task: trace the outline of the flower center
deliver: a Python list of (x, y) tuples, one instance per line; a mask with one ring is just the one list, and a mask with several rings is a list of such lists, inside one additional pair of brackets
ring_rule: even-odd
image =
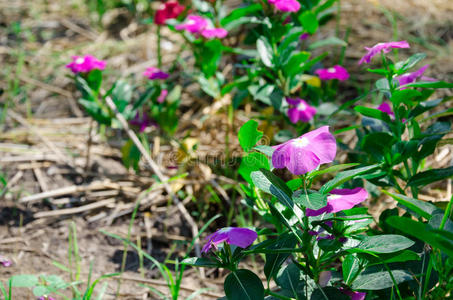
[(329, 73), (335, 73), (336, 72), (335, 68), (330, 68), (326, 71)]
[(300, 138), (296, 139), (292, 142), (294, 146), (299, 147), (305, 147), (310, 144), (309, 140), (305, 137)]
[(338, 199), (342, 197), (341, 195), (340, 195), (335, 194), (331, 195), (327, 198), (330, 200), (334, 200)]
[(307, 109), (307, 105), (305, 103), (301, 102), (300, 102), (297, 107), (298, 110), (305, 111)]
[(80, 58), (82, 57), (78, 58), (77, 58), (75, 62), (76, 64), (80, 64), (84, 63), (84, 58)]

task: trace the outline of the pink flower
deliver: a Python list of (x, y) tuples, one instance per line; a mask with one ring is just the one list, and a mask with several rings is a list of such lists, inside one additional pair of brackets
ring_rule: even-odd
[(307, 104), (308, 103), (302, 99), (298, 98), (286, 98), (287, 102), (292, 105), (295, 106), (288, 109), (288, 116), (291, 122), (295, 124), (296, 123), (300, 121), (305, 122), (307, 122), (311, 120), (316, 113), (317, 109)]
[(158, 104), (159, 103), (163, 103), (165, 100), (168, 94), (168, 90), (164, 89), (163, 89), (157, 99)]
[(221, 229), (210, 235), (206, 239), (209, 241), (202, 247), (202, 252), (206, 253), (212, 248), (216, 249), (218, 244), (225, 242), (225, 243), (237, 246), (241, 248), (245, 248), (251, 245), (257, 238), (257, 233), (251, 229), (235, 227), (227, 227)]
[(11, 260), (10, 260), (7, 258), (1, 255), (0, 256), (0, 264), (4, 266), (2, 267), (10, 267), (12, 264)]
[(176, 1), (171, 1), (161, 4), (161, 6), (156, 12), (154, 20), (154, 23), (158, 25), (164, 25), (167, 20), (176, 18), (185, 10), (185, 6), (181, 5)]
[(228, 32), (228, 31), (222, 28), (206, 28), (208, 29), (204, 29), (201, 33), (202, 36), (208, 39), (219, 38), (223, 38), (227, 36)]
[(364, 300), (366, 296), (366, 293), (362, 292), (357, 292), (349, 290), (343, 289), (345, 288), (340, 287), (340, 290), (342, 293), (351, 297), (351, 300)]
[(381, 52), (386, 53), (390, 52), (392, 48), (410, 48), (410, 45), (406, 42), (408, 41), (398, 41), (400, 42), (395, 42), (379, 43), (374, 46), (371, 48), (365, 47), (365, 48), (368, 52), (367, 54), (360, 59), (359, 64), (366, 63), (370, 63), (372, 57), (373, 57)]
[(393, 119), (395, 118), (394, 111), (393, 113), (391, 105), (387, 102), (383, 102), (382, 104), (377, 107), (377, 109), (387, 114)]
[(273, 152), (272, 159), (272, 163), (275, 168), (287, 168), (293, 175), (301, 175), (316, 169), (319, 165), (332, 162), (335, 157), (337, 148), (335, 139), (329, 131), (329, 126), (324, 126), (307, 133), (295, 139), (290, 140), (280, 145), (274, 146), (275, 151)]
[(300, 8), (301, 7), (300, 3), (296, 0), (268, 0), (269, 3), (275, 5), (276, 9), (277, 9), (284, 12), (297, 12)]
[(337, 79), (341, 81), (345, 81), (345, 80), (349, 79), (349, 74), (347, 70), (343, 67), (339, 65), (326, 69), (319, 69), (314, 72), (319, 76), (320, 80), (326, 80)]
[(99, 60), (95, 57), (91, 55), (85, 55), (84, 57), (78, 56), (72, 56), (72, 62), (66, 65), (66, 69), (67, 68), (71, 69), (72, 72), (76, 74), (79, 73), (87, 73), (93, 70), (94, 69), (104, 70), (106, 65), (106, 61)]
[(189, 15), (187, 18), (185, 23), (174, 26), (176, 30), (185, 30), (193, 34), (200, 34), (208, 25), (208, 20), (200, 16), (194, 15)]
[(50, 296), (41, 296), (36, 300), (54, 300), (56, 299)]
[(425, 71), (429, 66), (430, 65), (426, 65), (411, 73), (407, 73), (396, 77), (394, 79), (398, 81), (400, 88), (401, 89), (405, 89), (407, 88), (402, 86), (415, 82), (417, 79), (421, 79), (423, 81), (436, 81), (436, 79), (428, 77), (423, 76), (423, 75)]
[(168, 78), (169, 76), (169, 74), (164, 72), (161, 70), (157, 68), (153, 67), (148, 67), (150, 68), (147, 68), (143, 74), (143, 75), (151, 80), (161, 79), (163, 80)]
[(327, 199), (327, 205), (319, 210), (306, 209), (306, 216), (316, 216), (320, 215), (324, 213), (336, 213), (340, 211), (349, 209), (362, 202), (369, 196), (366, 190), (360, 187), (352, 189), (333, 189)]
[(185, 30), (197, 36), (201, 35), (202, 36), (208, 39), (219, 38), (225, 38), (228, 33), (228, 31), (222, 28), (216, 28), (211, 25), (208, 19), (206, 19), (200, 16), (193, 15), (189, 15), (186, 22), (182, 24), (175, 26), (175, 29), (180, 30)]

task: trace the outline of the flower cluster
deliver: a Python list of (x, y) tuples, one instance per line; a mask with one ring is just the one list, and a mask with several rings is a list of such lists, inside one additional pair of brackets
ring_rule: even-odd
[(184, 23), (175, 26), (175, 29), (182, 31), (184, 30), (196, 36), (202, 36), (207, 39), (222, 38), (226, 37), (228, 33), (224, 28), (216, 28), (211, 24), (209, 20), (200, 16), (194, 15), (189, 15)]

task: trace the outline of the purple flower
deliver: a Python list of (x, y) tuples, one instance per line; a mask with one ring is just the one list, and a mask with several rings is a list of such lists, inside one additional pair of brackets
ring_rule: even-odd
[(137, 112), (135, 118), (129, 121), (129, 122), (131, 125), (138, 126), (141, 134), (143, 132), (147, 129), (146, 128), (153, 126), (156, 126), (156, 123), (147, 115), (149, 114), (144, 113), (141, 115)]
[(345, 81), (345, 80), (349, 79), (349, 74), (347, 70), (343, 67), (339, 65), (334, 65), (336, 66), (326, 69), (319, 69), (314, 72), (319, 76), (320, 80), (326, 80), (337, 79), (341, 81)]
[(312, 107), (313, 106), (308, 105), (308, 103), (302, 99), (298, 98), (286, 98), (287, 101), (290, 105), (294, 106), (289, 109), (288, 110), (288, 116), (291, 122), (295, 124), (299, 122), (300, 121), (305, 122), (309, 122), (317, 112), (316, 108)]
[(36, 300), (55, 300), (55, 298), (48, 296), (41, 296)]
[(268, 0), (269, 3), (274, 5), (276, 8), (277, 9), (284, 12), (296, 12), (300, 9), (301, 5), (300, 4), (297, 0)]
[(144, 76), (151, 80), (161, 79), (163, 80), (168, 78), (169, 76), (169, 74), (164, 72), (161, 70), (157, 68), (153, 67), (150, 67), (146, 69), (143, 74)]
[(208, 19), (206, 19), (200, 16), (194, 15), (189, 15), (186, 22), (182, 24), (175, 26), (175, 30), (185, 30), (197, 36), (201, 35), (202, 36), (208, 39), (219, 38), (224, 38), (229, 32), (223, 28), (216, 28), (211, 25)]
[(410, 45), (406, 42), (408, 41), (398, 41), (400, 42), (395, 42), (379, 43), (374, 46), (371, 48), (365, 47), (365, 48), (368, 52), (367, 54), (360, 59), (359, 64), (366, 63), (370, 63), (372, 57), (373, 57), (381, 52), (386, 53), (390, 52), (392, 48), (410, 48)]
[(299, 40), (302, 40), (300, 41), (308, 39), (309, 35), (308, 33), (304, 33), (300, 35)]
[(393, 119), (395, 118), (394, 111), (393, 113), (391, 105), (387, 102), (382, 102), (382, 104), (377, 107), (377, 109), (387, 114)]
[(206, 253), (212, 248), (216, 249), (218, 244), (225, 242), (229, 244), (237, 246), (241, 248), (245, 248), (251, 245), (257, 238), (257, 233), (251, 229), (235, 227), (228, 227), (220, 229), (206, 238), (209, 241), (202, 247), (202, 252)]
[(329, 126), (324, 126), (307, 133), (295, 139), (290, 140), (280, 145), (274, 146), (275, 151), (273, 152), (272, 159), (273, 166), (276, 168), (286, 168), (295, 175), (301, 175), (316, 169), (321, 164), (329, 163), (334, 160), (336, 153), (336, 142), (334, 137), (329, 131)]
[(10, 260), (7, 258), (1, 255), (0, 256), (0, 264), (4, 266), (2, 267), (10, 267), (12, 264), (11, 260)]
[(424, 81), (436, 81), (436, 79), (428, 77), (423, 76), (423, 75), (425, 71), (429, 66), (430, 65), (426, 65), (411, 73), (407, 73), (396, 77), (394, 79), (398, 81), (400, 88), (401, 89), (405, 89), (407, 88), (402, 86), (415, 82), (418, 78)]
[(327, 205), (319, 210), (306, 209), (306, 216), (316, 216), (320, 215), (324, 213), (335, 213), (340, 211), (349, 209), (362, 202), (369, 196), (366, 190), (360, 187), (352, 189), (333, 189), (327, 199)]
[(104, 70), (106, 65), (106, 61), (99, 60), (95, 57), (91, 55), (85, 55), (84, 57), (78, 56), (72, 56), (72, 62), (66, 65), (66, 69), (67, 68), (71, 69), (72, 72), (76, 74), (79, 73), (87, 73), (94, 69)]
[(163, 89), (158, 97), (157, 100), (158, 103), (163, 103), (165, 100), (168, 94), (168, 90), (164, 89)]
[(341, 287), (340, 286), (340, 291), (344, 294), (351, 297), (351, 300), (364, 300), (366, 296), (366, 293), (362, 292), (357, 292), (345, 289)]

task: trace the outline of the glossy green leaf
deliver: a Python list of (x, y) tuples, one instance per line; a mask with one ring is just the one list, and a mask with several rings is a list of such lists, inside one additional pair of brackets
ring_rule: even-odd
[(251, 172), (258, 171), (262, 168), (268, 170), (270, 170), (270, 165), (268, 157), (260, 153), (256, 152), (253, 152), (248, 154), (242, 158), (240, 166), (238, 170), (238, 172), (248, 183), (252, 183), (251, 177), (250, 176)]
[(272, 48), (268, 41), (262, 37), (257, 40), (257, 48), (259, 55), (260, 58), (263, 64), (268, 67), (272, 67), (273, 66), (273, 62), (272, 61), (273, 55)]
[(436, 81), (438, 82), (422, 82), (412, 83), (404, 86), (405, 88), (409, 87), (422, 88), (430, 88), (434, 89), (447, 88), (453, 88), (453, 83), (449, 83), (441, 81)]
[(356, 254), (348, 254), (344, 259), (342, 265), (342, 269), (343, 279), (345, 283), (349, 285), (357, 276), (359, 274), (361, 267), (360, 259), (358, 258)]
[(224, 288), (226, 296), (228, 300), (264, 300), (264, 287), (259, 277), (252, 272), (248, 270), (244, 269), (239, 269), (229, 274), (226, 278), (224, 282)]
[(308, 191), (306, 194), (304, 189), (296, 191), (293, 195), (293, 201), (305, 207), (310, 209), (317, 210), (326, 206), (327, 204), (327, 195), (325, 194), (320, 193), (312, 191)]
[(377, 109), (367, 107), (358, 105), (358, 106), (355, 107), (354, 110), (365, 116), (373, 118), (378, 119), (387, 123), (392, 123), (392, 121), (387, 113), (381, 111)]
[(280, 178), (275, 175), (270, 171), (263, 169), (259, 170), (261, 171), (256, 171), (251, 173), (251, 178), (255, 186), (267, 193), (273, 195), (284, 205), (291, 208), (293, 207), (293, 201), (291, 198), (292, 192), (286, 184)]
[(414, 211), (414, 212), (428, 220), (431, 218), (433, 213), (437, 208), (436, 206), (430, 203), (409, 197), (404, 195), (398, 194), (394, 194), (384, 190), (383, 192), (391, 197), (399, 203), (410, 210)]
[(292, 295), (292, 297), (299, 299), (303, 299), (304, 293), (304, 287), (305, 283), (304, 278), (305, 276), (302, 270), (293, 263), (283, 266), (278, 272), (275, 279), (276, 283), (284, 290), (289, 291)]
[[(292, 253), (279, 253), (277, 254), (266, 254), (266, 261), (264, 267), (264, 273), (268, 281), (269, 282), (279, 270), (281, 266), (289, 256)], [(275, 243), (267, 248), (272, 249), (293, 248), (296, 244), (297, 240), (292, 234), (286, 234), (278, 238), (278, 239)]]
[[(355, 290), (380, 290), (392, 287), (394, 285), (391, 277), (388, 271), (381, 271), (379, 272), (364, 274), (359, 275), (356, 279), (352, 284), (352, 288)], [(397, 284), (401, 283), (405, 281), (413, 280), (413, 276), (410, 272), (403, 270), (392, 270), (392, 274)]]
[(385, 234), (387, 235), (368, 236), (362, 240), (360, 244), (356, 246), (356, 249), (364, 250), (369, 252), (378, 253), (391, 253), (406, 249), (412, 246), (414, 242), (406, 237), (405, 236), (397, 235)]
[(421, 187), (431, 183), (449, 178), (453, 176), (453, 166), (441, 169), (434, 169), (419, 173), (411, 177), (407, 184), (410, 186), (416, 186)]
[(379, 167), (379, 165), (375, 164), (377, 165), (373, 165), (354, 169), (338, 173), (334, 178), (326, 183), (320, 190), (321, 193), (326, 194), (337, 187), (356, 176), (364, 174), (373, 171)]

